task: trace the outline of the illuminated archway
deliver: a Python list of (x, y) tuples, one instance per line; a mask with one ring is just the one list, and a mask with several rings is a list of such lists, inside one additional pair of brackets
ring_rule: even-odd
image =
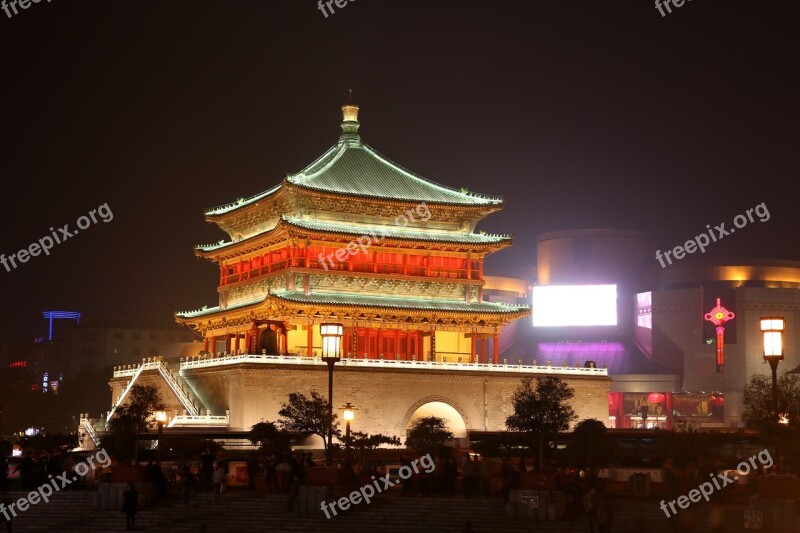
[(432, 416), (438, 417), (445, 420), (448, 428), (454, 435), (458, 439), (466, 438), (469, 425), (469, 421), (461, 409), (456, 406), (450, 399), (438, 397), (434, 397), (424, 399), (414, 404), (409, 410), (405, 417), (403, 428), (406, 433), (415, 421), (421, 418)]

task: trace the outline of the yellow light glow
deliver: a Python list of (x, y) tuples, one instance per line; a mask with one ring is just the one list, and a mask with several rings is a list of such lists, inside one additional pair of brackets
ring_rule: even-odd
[(784, 331), (785, 327), (785, 320), (782, 318), (762, 318), (760, 321), (760, 328), (762, 332), (773, 331)]
[(358, 115), (359, 107), (356, 105), (346, 105), (342, 107), (343, 116), (343, 120), (347, 122), (358, 122)]
[(320, 329), (322, 337), (329, 336), (343, 336), (343, 326), (339, 324), (321, 324)]
[(167, 415), (165, 411), (161, 410), (154, 412), (154, 417), (157, 422), (162, 423), (166, 422), (167, 420)]
[(343, 416), (346, 421), (352, 421), (354, 418), (354, 412), (353, 410), (348, 408), (344, 410)]
[(782, 336), (782, 332), (778, 331), (765, 331), (763, 335), (764, 337), (764, 357), (782, 357), (783, 353)]

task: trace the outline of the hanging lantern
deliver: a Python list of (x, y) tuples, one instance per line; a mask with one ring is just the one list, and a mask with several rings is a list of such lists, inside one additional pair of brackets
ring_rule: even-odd
[(657, 392), (653, 392), (648, 395), (647, 398), (648, 403), (653, 403), (657, 404), (663, 402), (665, 398), (666, 397), (662, 394)]

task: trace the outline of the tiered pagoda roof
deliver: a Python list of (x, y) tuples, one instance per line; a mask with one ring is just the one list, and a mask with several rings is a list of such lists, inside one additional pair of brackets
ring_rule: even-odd
[(300, 172), (286, 176), (280, 184), (254, 196), (205, 211), (206, 220), (216, 224), (230, 235), (233, 241), (240, 241), (271, 230), (285, 217), (294, 217), (296, 224), (310, 211), (379, 217), (387, 218), (387, 224), (406, 208), (423, 203), (436, 208), (435, 219), (451, 225), (467, 223), (466, 232), (461, 229), (452, 233), (469, 233), (480, 219), (502, 208), (502, 198), (473, 193), (464, 189), (458, 190), (435, 183), (407, 170), (391, 161), (363, 142), (358, 134), (357, 106), (345, 106), (345, 113), (351, 110), (351, 120), (345, 120), (342, 124), (343, 133), (336, 144)]
[[(502, 198), (455, 189), (432, 182), (397, 165), (361, 141), (358, 131), (357, 106), (344, 106), (343, 132), (335, 145), (301, 171), (287, 176), (280, 184), (252, 197), (207, 210), (205, 217), (229, 234), (230, 240), (195, 247), (195, 254), (224, 265), (285, 242), (330, 243), (354, 242), (357, 237), (371, 235), (381, 248), (439, 250), (443, 253), (471, 254), (477, 259), (512, 244), (511, 235), (494, 235), (474, 231), (477, 221), (503, 207)], [(423, 313), (446, 316), (453, 320), (483, 320), (501, 323), (529, 314), (528, 308), (476, 301), (477, 287), (483, 284), (480, 278), (452, 276), (434, 278), (397, 274), (339, 271), (315, 275), (385, 279), (402, 278), (408, 286), (407, 294), (358, 294), (342, 285), (331, 291), (330, 285), (307, 285), (302, 292), (288, 283), (249, 293), (244, 291), (231, 302), (221, 296), (220, 306), (176, 314), (178, 322), (195, 323), (203, 319), (205, 327), (237, 321), (238, 317), (295, 316), (308, 309), (337, 311), (358, 308), (371, 315), (382, 315), (388, 309), (404, 310), (410, 320), (414, 317), (424, 320)], [(419, 209), (423, 202), (427, 208), (425, 220), (401, 226), (394, 217)], [(465, 286), (462, 292), (448, 289), (445, 295), (424, 285), (447, 284)], [(293, 267), (308, 273), (307, 263)]]

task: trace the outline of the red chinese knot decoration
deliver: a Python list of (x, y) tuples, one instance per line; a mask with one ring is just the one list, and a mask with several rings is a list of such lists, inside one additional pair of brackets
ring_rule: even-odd
[(725, 329), (724, 325), (729, 321), (735, 318), (735, 314), (721, 305), (721, 299), (717, 298), (715, 307), (708, 313), (704, 315), (705, 320), (711, 322), (716, 326), (717, 342), (716, 360), (717, 368), (717, 372), (722, 372), (724, 365), (724, 333)]

